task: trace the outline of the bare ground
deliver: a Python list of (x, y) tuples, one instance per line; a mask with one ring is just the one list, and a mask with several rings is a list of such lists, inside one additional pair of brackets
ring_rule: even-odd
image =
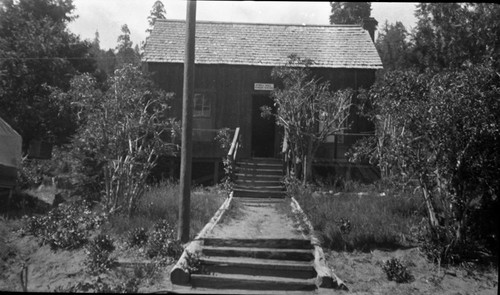
[[(96, 277), (86, 272), (84, 262), (86, 255), (84, 249), (69, 251), (52, 251), (48, 245), (39, 246), (37, 239), (30, 236), (21, 237), (18, 233), (11, 233), (11, 238), (8, 242), (11, 254), (4, 260), (0, 262), (0, 291), (23, 291), (20, 278), (20, 273), (25, 262), (28, 267), (28, 281), (27, 288), (28, 292), (54, 292), (60, 287), (62, 291), (80, 282), (92, 282)], [(117, 247), (113, 255), (120, 261), (138, 262), (138, 265), (126, 264), (118, 264), (106, 273), (100, 276), (101, 280), (111, 286), (115, 286), (133, 278), (139, 279), (139, 292), (153, 292), (172, 288), (168, 276), (169, 272), (173, 265), (162, 267), (157, 267), (140, 263), (145, 261), (140, 248), (128, 249), (124, 245), (116, 243)]]
[[(330, 251), (326, 253), (329, 264), (344, 281), (351, 291), (345, 294), (486, 294), (498, 294), (498, 271), (491, 269), (479, 271), (458, 267), (438, 268), (438, 266), (429, 262), (423, 257), (418, 248), (412, 248), (403, 250), (389, 251), (375, 250), (368, 253), (356, 252), (351, 253)], [(381, 267), (383, 262), (394, 257), (398, 258), (408, 263), (408, 269), (415, 279), (411, 282), (399, 284), (388, 280)]]
[(249, 201), (234, 198), (231, 208), (217, 225), (211, 231), (207, 233), (207, 237), (212, 238), (245, 239), (307, 239), (308, 237), (304, 235), (298, 230), (293, 221), (289, 216), (291, 209), (289, 200), (281, 199), (271, 199), (258, 203), (255, 201)]
[[(335, 291), (341, 294), (498, 294), (498, 269), (476, 270), (454, 267), (440, 269), (425, 259), (417, 248), (403, 250), (389, 251), (375, 250), (368, 253), (356, 252), (344, 252), (324, 251), (330, 266), (334, 271), (349, 287), (349, 291)], [(0, 219), (0, 225), (9, 230), (7, 238), (3, 237), (0, 259), (0, 291), (22, 291), (19, 274), (25, 261), (28, 266), (28, 292), (53, 292), (59, 287), (64, 288), (77, 283), (91, 280), (92, 276), (85, 271), (84, 260), (86, 255), (84, 250), (66, 251), (53, 251), (47, 246), (39, 246), (37, 240), (30, 236), (23, 237), (13, 230), (19, 225), (14, 222)], [(256, 205), (237, 203), (211, 232), (207, 236), (242, 238), (304, 238), (303, 234), (296, 229), (296, 225), (290, 216), (287, 204)], [(123, 265), (115, 267), (102, 276), (102, 280), (115, 285), (133, 277), (140, 280), (139, 291), (148, 293), (172, 289), (169, 279), (169, 272), (173, 265), (158, 268), (143, 266), (128, 266)], [(381, 267), (383, 262), (393, 257), (399, 258), (407, 263), (414, 280), (409, 283), (399, 284), (388, 280)], [(140, 249), (128, 249), (123, 245), (118, 244), (114, 254), (117, 258), (131, 262), (145, 262)]]

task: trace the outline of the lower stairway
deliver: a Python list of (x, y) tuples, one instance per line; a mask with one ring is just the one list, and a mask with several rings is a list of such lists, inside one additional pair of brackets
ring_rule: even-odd
[(259, 290), (268, 293), (272, 291), (312, 291), (317, 289), (315, 282), (316, 274), (313, 263), (314, 259), (313, 247), (308, 240), (274, 240), (270, 239), (262, 240), (237, 240), (205, 239), (200, 260), (202, 267), (202, 274), (191, 274), (191, 287), (217, 289), (220, 293), (224, 290), (232, 290), (230, 293), (236, 290)]
[[(280, 159), (253, 158), (237, 162), (236, 170), (236, 180), (232, 196), (226, 202), (190, 245), (186, 249), (171, 273), (172, 289), (171, 293), (208, 294), (331, 294), (336, 283), (325, 263), (324, 255), (317, 241), (313, 244), (309, 229), (308, 234), (296, 224), (297, 214), (305, 215), (299, 207), (299, 214), (293, 200), (286, 198), (285, 188), (282, 183), (283, 173), (282, 165)], [(188, 258), (186, 252), (197, 253), (196, 258)], [(194, 269), (186, 271), (186, 265), (196, 265)]]
[(236, 163), (236, 178), (233, 193), (234, 197), (259, 198), (285, 198), (285, 188), (282, 182), (283, 178), (283, 165), (280, 159), (274, 158), (251, 158), (249, 159), (241, 160)]

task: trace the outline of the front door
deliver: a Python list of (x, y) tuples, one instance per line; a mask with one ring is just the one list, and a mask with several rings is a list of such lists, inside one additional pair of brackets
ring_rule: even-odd
[(273, 105), (273, 100), (267, 95), (253, 95), (252, 98), (252, 157), (274, 157), (275, 153), (275, 121), (274, 117), (263, 118), (261, 115), (261, 106), (266, 105), (272, 107), (272, 112), (275, 113), (275, 108)]

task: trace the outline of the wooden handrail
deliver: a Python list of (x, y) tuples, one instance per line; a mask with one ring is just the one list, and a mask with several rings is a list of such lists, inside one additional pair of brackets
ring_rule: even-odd
[(228, 158), (232, 160), (233, 162), (236, 158), (237, 150), (239, 147), (240, 128), (238, 126), (235, 130), (235, 131), (232, 143), (230, 149), (228, 153)]

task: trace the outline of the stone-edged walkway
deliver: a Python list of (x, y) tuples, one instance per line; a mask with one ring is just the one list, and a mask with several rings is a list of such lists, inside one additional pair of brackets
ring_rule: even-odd
[[(323, 252), (316, 239), (310, 235), (310, 224), (295, 200), (288, 198), (231, 198), (222, 206), (193, 242), (188, 246), (171, 273), (173, 293), (254, 294), (326, 294), (332, 292), (332, 288), (345, 286), (331, 271), (325, 263)], [(186, 252), (198, 252), (199, 258), (194, 261), (201, 264), (197, 271), (189, 272), (185, 266), (189, 262)]]

